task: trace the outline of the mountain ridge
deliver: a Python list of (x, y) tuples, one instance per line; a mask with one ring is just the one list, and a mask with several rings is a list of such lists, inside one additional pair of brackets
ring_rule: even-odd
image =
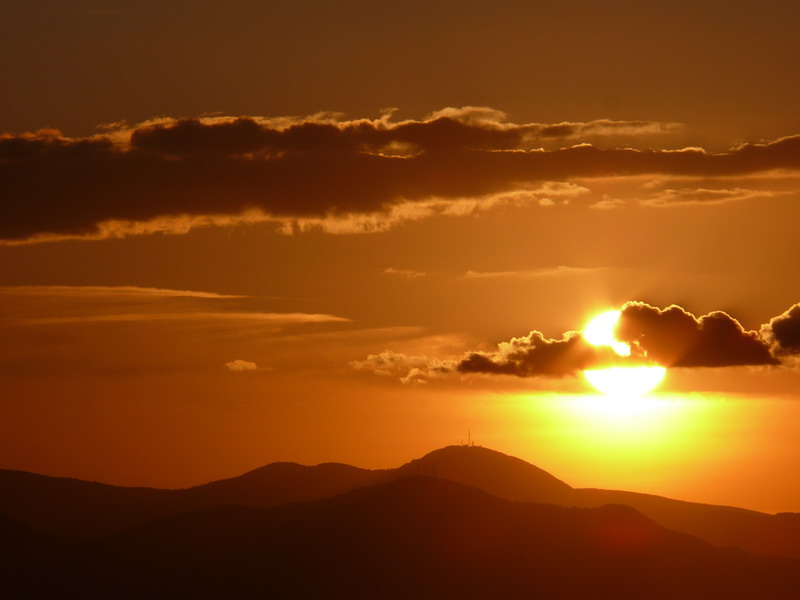
[(237, 476), (183, 489), (128, 488), (67, 478), (54, 478), (17, 471), (0, 471), (0, 511), (42, 532), (61, 535), (95, 536), (119, 531), (155, 519), (212, 506), (230, 504), (245, 506), (268, 507), (335, 496), (353, 489), (378, 485), (406, 476), (429, 475), (478, 488), (498, 497), (510, 500), (589, 508), (609, 504), (629, 505), (669, 529), (696, 536), (717, 546), (731, 546), (755, 553), (800, 557), (800, 518), (793, 518), (791, 513), (778, 516), (739, 508), (696, 503), (627, 491), (573, 488), (545, 471), (518, 458), (480, 446), (464, 445), (439, 448), (394, 469), (367, 470), (336, 462), (309, 466), (288, 462), (272, 463)]
[(15, 598), (107, 599), (310, 597), (353, 598), (546, 598), (687, 599), (768, 597), (772, 600), (794, 599), (800, 591), (800, 560), (755, 556), (714, 546), (690, 536), (670, 531), (630, 507), (615, 505), (592, 508), (569, 507), (504, 500), (476, 488), (439, 478), (414, 475), (352, 490), (332, 497), (268, 507), (218, 506), (175, 515), (58, 550), (19, 568), (0, 564), (0, 571)]

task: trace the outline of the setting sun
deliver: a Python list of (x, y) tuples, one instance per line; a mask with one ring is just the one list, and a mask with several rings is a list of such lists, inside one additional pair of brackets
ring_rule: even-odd
[(612, 367), (604, 369), (587, 370), (583, 372), (587, 380), (599, 391), (605, 394), (622, 397), (637, 397), (654, 389), (664, 378), (666, 371), (665, 367), (651, 366), (638, 366), (636, 367)]
[[(591, 385), (600, 392), (611, 396), (628, 398), (641, 396), (655, 388), (664, 378), (666, 371), (665, 367), (655, 366), (638, 366), (624, 367), (616, 366), (602, 369), (583, 370), (584, 375)], [(583, 336), (591, 345), (611, 347), (618, 355), (626, 357), (631, 355), (631, 350), (628, 344), (617, 339), (614, 334), (621, 312), (616, 310), (610, 310), (602, 313), (593, 318), (584, 329)]]
[(601, 346), (608, 346), (621, 356), (630, 356), (630, 348), (627, 344), (616, 339), (614, 333), (615, 328), (621, 313), (617, 310), (608, 310), (594, 317), (586, 326), (583, 333), (584, 338), (591, 344)]

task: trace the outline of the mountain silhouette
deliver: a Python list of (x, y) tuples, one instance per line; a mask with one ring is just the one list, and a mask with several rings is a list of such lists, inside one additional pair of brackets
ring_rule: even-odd
[(457, 483), (433, 477), (409, 476), (382, 484), (360, 488), (329, 498), (270, 507), (219, 506), (160, 519), (125, 531), (76, 542), (75, 547), (14, 573), (14, 588), (7, 588), (14, 598), (151, 598), (400, 598), (699, 599), (796, 599), (800, 593), (800, 560), (754, 555), (730, 549), (719, 549), (690, 536), (667, 530), (630, 507), (611, 505), (593, 509), (508, 501)]
[(190, 488), (176, 490), (117, 486), (68, 478), (58, 478), (11, 470), (0, 470), (0, 510), (41, 531), (57, 535), (90, 536), (113, 532), (157, 518), (197, 509), (227, 504), (267, 507), (296, 501), (329, 497), (348, 490), (381, 482), (377, 472), (335, 463), (327, 463), (311, 467), (283, 462), (268, 465), (233, 478), (216, 481)]
[(448, 446), (434, 451), (395, 469), (367, 470), (335, 463), (327, 463), (310, 467), (292, 463), (274, 463), (236, 477), (180, 490), (119, 487), (71, 479), (49, 477), (16, 471), (0, 471), (0, 511), (44, 533), (74, 536), (96, 536), (115, 532), (159, 518), (221, 505), (234, 505), (266, 508), (288, 503), (326, 498), (354, 489), (382, 484), (407, 476), (429, 476), (479, 488), (495, 496), (510, 500), (589, 508), (612, 504), (629, 505), (666, 528), (695, 536), (719, 547), (730, 546), (754, 553), (800, 558), (800, 515), (789, 513), (774, 515), (738, 508), (688, 502), (635, 492), (574, 488), (546, 472), (522, 460), (480, 446)]
[(441, 478), (479, 488), (499, 497), (514, 500), (528, 500), (537, 502), (561, 504), (569, 500), (572, 490), (570, 486), (543, 470), (520, 459), (478, 446), (449, 446), (431, 452), (392, 471), (392, 476), (427, 475)]

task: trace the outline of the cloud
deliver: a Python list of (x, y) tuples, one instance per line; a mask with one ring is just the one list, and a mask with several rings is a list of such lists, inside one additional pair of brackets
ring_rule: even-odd
[(165, 313), (155, 312), (98, 314), (74, 316), (21, 318), (16, 320), (17, 323), (32, 325), (81, 323), (159, 321), (240, 321), (273, 325), (280, 325), (314, 323), (349, 322), (351, 319), (328, 314), (298, 313), (233, 312), (210, 312), (188, 311), (186, 312)]
[(683, 130), (683, 124), (679, 123), (648, 121), (615, 121), (603, 119), (584, 123), (563, 122), (559, 124), (549, 125), (543, 128), (540, 133), (541, 137), (546, 138), (573, 139), (582, 139), (595, 136), (620, 136), (665, 135), (677, 133)]
[(508, 271), (496, 271), (482, 272), (469, 270), (460, 277), (463, 279), (528, 279), (532, 278), (587, 274), (601, 270), (600, 268), (576, 267), (561, 265), (556, 267), (550, 267), (535, 269)]
[(623, 305), (616, 335), (620, 340), (630, 343), (635, 351), (661, 365), (669, 367), (721, 367), (743, 365), (771, 365), (779, 363), (771, 354), (768, 343), (754, 331), (746, 331), (736, 319), (720, 310), (698, 317), (676, 305), (662, 309), (640, 302), (629, 302)]
[[(410, 332), (374, 333), (358, 343), (356, 326), (347, 318), (333, 314), (309, 312), (283, 312), (277, 309), (275, 299), (267, 297), (230, 297), (212, 292), (176, 290), (130, 286), (19, 286), (0, 288), (0, 338), (14, 343), (0, 344), (0, 371), (6, 375), (34, 376), (38, 373), (106, 373), (111, 374), (187, 372), (212, 374), (227, 361), (267, 355), (269, 364), (282, 372), (334, 364), (340, 369), (343, 349), (351, 348), (351, 357), (366, 355), (373, 345), (388, 337), (411, 336)], [(291, 336), (308, 336), (314, 342), (305, 343)], [(330, 342), (324, 340), (324, 334), (331, 334)], [(266, 370), (257, 359), (259, 371)]]
[(383, 273), (389, 275), (396, 276), (408, 279), (415, 279), (425, 277), (427, 273), (410, 269), (399, 269), (392, 267), (388, 267), (383, 270)]
[(425, 356), (411, 356), (387, 350), (377, 354), (369, 355), (366, 359), (359, 361), (351, 361), (350, 366), (356, 370), (367, 371), (377, 375), (397, 377), (403, 383), (423, 383), (429, 379), (441, 376), (453, 371), (455, 367), (454, 361), (445, 361)]
[(225, 363), (225, 367), (229, 370), (235, 372), (245, 372), (258, 371), (260, 370), (256, 363), (239, 359), (229, 362)]
[(524, 336), (499, 343), (494, 351), (469, 351), (458, 357), (448, 359), (411, 356), (387, 351), (353, 363), (353, 367), (378, 374), (399, 377), (402, 382), (418, 381), (453, 373), (470, 374), (506, 375), (525, 378), (534, 377), (555, 378), (575, 375), (584, 370), (611, 366), (658, 365), (674, 368), (687, 368), (779, 365), (786, 356), (794, 360), (800, 353), (800, 304), (796, 304), (782, 315), (773, 319), (758, 332), (745, 330), (737, 320), (720, 310), (698, 317), (675, 304), (663, 309), (641, 302), (628, 302), (623, 305), (616, 333), (617, 338), (631, 345), (631, 355), (625, 357), (615, 354), (611, 348), (589, 345), (580, 332), (569, 331), (557, 339), (550, 339), (535, 330)]
[(209, 326), (239, 330), (250, 329), (278, 329), (297, 325), (349, 323), (351, 319), (326, 313), (278, 312), (261, 308), (265, 304), (269, 305), (273, 299), (211, 292), (130, 286), (0, 286), (0, 323), (15, 326), (34, 326), (130, 323), (135, 324), (160, 323), (173, 323), (177, 326)]
[[(599, 121), (555, 124), (509, 123), (502, 112), (482, 107), (448, 108), (421, 120), (392, 121), (389, 113), (378, 119), (344, 120), (328, 113), (302, 118), (221, 117), (197, 119), (159, 119), (86, 138), (71, 138), (52, 130), (0, 137), (0, 242), (10, 244), (63, 239), (98, 239), (155, 233), (184, 233), (196, 228), (271, 221), (282, 232), (318, 229), (335, 233), (380, 232), (400, 222), (442, 214), (458, 216), (512, 202), (551, 203), (558, 191), (577, 193), (571, 178), (638, 174), (696, 176), (739, 175), (800, 167), (800, 135), (762, 144), (745, 144), (716, 155), (693, 147), (681, 150), (640, 150), (624, 147), (602, 148), (579, 142), (597, 136), (640, 136), (673, 131), (675, 125), (644, 121)], [(549, 140), (562, 140), (568, 147), (543, 148)]]
[(762, 336), (771, 343), (775, 354), (780, 356), (793, 354), (796, 355), (800, 354), (800, 304), (795, 304), (784, 313), (770, 320), (770, 322), (762, 327), (761, 332)]
[(779, 192), (739, 188), (731, 189), (714, 189), (697, 188), (693, 189), (667, 189), (651, 197), (642, 200), (641, 204), (649, 206), (664, 207), (694, 204), (714, 205), (738, 201), (743, 201), (760, 198), (768, 198), (776, 196)]
[(519, 377), (563, 377), (597, 365), (603, 358), (611, 360), (611, 353), (606, 349), (590, 345), (578, 332), (568, 332), (560, 339), (547, 339), (539, 331), (531, 331), (528, 335), (500, 343), (494, 352), (470, 352), (456, 364), (456, 370), (462, 373), (479, 373), (513, 375)]
[(369, 371), (377, 375), (397, 377), (404, 383), (418, 383), (452, 373), (471, 374), (509, 375), (519, 377), (562, 377), (571, 375), (602, 362), (610, 364), (619, 360), (609, 348), (598, 348), (587, 343), (578, 332), (568, 332), (560, 339), (547, 339), (539, 331), (532, 331), (529, 335), (498, 344), (497, 349), (491, 352), (473, 351), (454, 359), (441, 359), (418, 355), (412, 356), (390, 351), (368, 356), (365, 360), (352, 362), (351, 366), (356, 369)]
[[(557, 202), (551, 199), (556, 196), (561, 204), (567, 204), (570, 198), (589, 192), (588, 188), (565, 182), (548, 182), (539, 186), (477, 196), (445, 199), (439, 198), (417, 201), (402, 201), (395, 205), (380, 211), (360, 214), (332, 215), (321, 217), (287, 218), (282, 221), (278, 231), (287, 235), (312, 231), (320, 231), (330, 234), (352, 234), (385, 232), (402, 223), (431, 218), (436, 216), (455, 217), (471, 216), (502, 207), (522, 206), (528, 204), (553, 205)], [(259, 220), (271, 220), (262, 215)]]
[(49, 286), (0, 286), (0, 294), (55, 296), (96, 297), (135, 296), (148, 297), (172, 297), (210, 299), (239, 299), (246, 298), (246, 296), (221, 294), (210, 292), (131, 286), (74, 286), (53, 285)]
[(589, 205), (589, 208), (593, 209), (602, 210), (610, 210), (618, 208), (625, 205), (627, 201), (620, 199), (616, 198), (612, 198), (604, 193), (602, 199)]

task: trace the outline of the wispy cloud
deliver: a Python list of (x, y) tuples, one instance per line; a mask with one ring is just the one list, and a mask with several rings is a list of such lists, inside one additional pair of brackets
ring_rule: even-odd
[[(330, 234), (364, 234), (385, 232), (401, 224), (436, 217), (453, 217), (476, 216), (489, 211), (506, 207), (510, 208), (528, 205), (551, 206), (568, 204), (570, 199), (578, 197), (589, 192), (587, 188), (568, 182), (546, 182), (535, 186), (524, 186), (508, 191), (468, 197), (442, 198), (438, 197), (417, 201), (402, 199), (392, 206), (373, 212), (283, 219), (278, 227), (278, 232), (289, 235), (312, 231), (320, 231)], [(258, 218), (265, 222), (277, 222), (273, 219), (262, 215)]]
[(395, 276), (408, 279), (416, 279), (427, 276), (427, 273), (410, 269), (399, 269), (392, 267), (388, 267), (383, 270), (383, 273), (388, 275)]
[(359, 361), (351, 361), (350, 366), (355, 370), (371, 372), (376, 375), (396, 377), (403, 383), (423, 383), (432, 378), (441, 376), (453, 371), (456, 365), (454, 361), (441, 360), (425, 356), (412, 356), (387, 350), (377, 354), (369, 355), (366, 359)]
[(131, 286), (57, 286), (0, 286), (0, 296), (3, 300), (3, 310), (0, 321), (9, 324), (42, 326), (64, 324), (159, 322), (219, 322), (281, 326), (295, 324), (349, 322), (348, 318), (324, 313), (284, 312), (269, 310), (258, 310), (255, 306), (269, 303), (270, 299), (202, 291), (184, 290)]
[(48, 286), (0, 286), (0, 294), (6, 294), (40, 296), (100, 297), (140, 296), (145, 297), (220, 299), (239, 299), (244, 298), (248, 296), (222, 294), (211, 292), (130, 286), (75, 286), (52, 285)]
[(781, 192), (740, 188), (730, 189), (685, 188), (683, 189), (668, 189), (640, 201), (640, 203), (647, 206), (664, 207), (698, 204), (703, 205), (712, 205), (774, 197)]
[(460, 277), (463, 279), (529, 279), (533, 278), (578, 275), (587, 274), (603, 270), (603, 268), (580, 267), (564, 266), (562, 266), (523, 270), (499, 271), (485, 271), (485, 272), (469, 270)]
[(612, 198), (604, 194), (601, 200), (595, 202), (589, 205), (589, 208), (599, 210), (609, 210), (622, 207), (626, 205), (626, 201), (618, 198)]
[(204, 312), (188, 311), (184, 312), (166, 313), (152, 312), (117, 314), (98, 314), (74, 316), (20, 318), (13, 321), (20, 324), (36, 325), (53, 324), (120, 322), (182, 321), (246, 321), (250, 322), (281, 325), (285, 324), (349, 322), (349, 319), (328, 314), (294, 313), (227, 312)]

